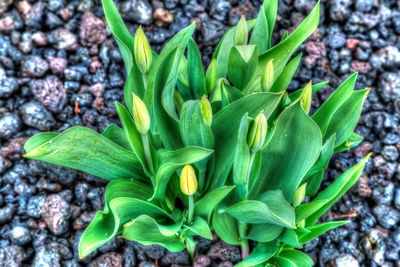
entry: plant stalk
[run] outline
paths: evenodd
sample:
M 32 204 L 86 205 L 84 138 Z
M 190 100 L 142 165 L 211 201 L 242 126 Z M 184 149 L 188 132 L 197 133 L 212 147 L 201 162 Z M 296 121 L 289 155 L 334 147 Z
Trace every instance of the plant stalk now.
M 241 241 L 240 239 L 241 250 L 241 254 L 243 261 L 248 256 L 250 251 L 249 246 L 248 240 L 246 239 L 245 238 L 247 231 L 247 224 L 242 222 L 239 222 L 239 234 Z
M 193 218 L 194 208 L 194 202 L 193 195 L 189 195 L 188 197 L 189 205 L 188 210 L 189 208 L 188 215 L 188 224 L 191 224 Z
M 246 176 L 246 180 L 248 186 L 250 178 L 250 177 L 252 166 L 255 156 L 255 152 L 251 152 L 250 155 L 250 159 L 248 168 Z
M 142 139 L 145 156 L 147 164 L 148 167 L 151 174 L 154 175 L 154 167 L 150 150 L 150 145 L 148 139 L 148 134 L 142 134 Z
M 205 191 L 205 178 L 206 172 L 205 170 L 201 170 L 200 172 L 199 170 L 199 190 L 201 193 Z

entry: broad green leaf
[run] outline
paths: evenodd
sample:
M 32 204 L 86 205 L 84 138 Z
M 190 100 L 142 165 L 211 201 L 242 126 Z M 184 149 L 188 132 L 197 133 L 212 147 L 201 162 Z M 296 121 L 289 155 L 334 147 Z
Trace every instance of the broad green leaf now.
M 260 171 L 261 167 L 261 155 L 262 151 L 260 150 L 256 152 L 253 162 L 250 175 L 250 179 L 248 187 L 248 189 L 250 192 L 256 183 L 259 176 Z
M 257 182 L 250 194 L 250 198 L 254 198 L 264 191 L 277 189 L 282 190 L 283 194 L 287 200 L 291 201 L 294 193 L 300 184 L 303 177 L 306 173 L 315 163 L 320 153 L 322 145 L 322 138 L 319 128 L 303 110 L 299 101 L 290 106 L 282 112 L 276 125 L 276 127 L 272 136 L 262 150 L 262 161 L 260 175 Z
M 355 184 L 362 173 L 365 165 L 371 154 L 368 154 L 363 160 L 346 171 L 340 176 L 331 184 L 325 189 L 317 195 L 317 197 L 312 201 L 323 200 L 330 200 L 311 216 L 306 219 L 306 226 L 313 225 L 336 201 L 347 191 Z
M 67 129 L 62 133 L 40 145 L 44 139 L 42 134 L 38 134 L 39 137 L 33 136 L 28 144 L 25 156 L 23 157 L 41 160 L 53 164 L 76 169 L 108 180 L 118 179 L 137 178 L 145 176 L 141 165 L 135 154 L 119 146 L 105 137 L 88 128 L 78 126 Z M 33 148 L 32 144 L 39 145 Z M 39 138 L 40 142 L 35 141 Z
M 268 191 L 260 196 L 259 200 L 246 200 L 238 203 L 228 208 L 225 212 L 235 218 L 240 222 L 258 224 L 272 224 L 285 227 L 291 228 L 295 228 L 295 216 L 293 208 L 290 205 L 284 198 L 280 191 Z
M 123 229 L 122 236 L 124 238 L 132 241 L 136 241 L 144 245 L 151 245 L 156 244 L 164 247 L 173 252 L 177 252 L 182 250 L 186 247 L 184 243 L 176 234 L 182 225 L 179 223 L 165 226 L 157 223 L 157 221 L 147 215 L 143 215 L 136 218 L 129 223 L 125 224 Z
M 251 38 L 249 44 L 253 44 L 258 46 L 259 52 L 261 54 L 268 50 L 270 47 L 270 36 L 268 26 L 268 21 L 267 19 L 265 10 L 266 2 L 264 2 L 257 16 L 255 25 L 251 35 Z
M 247 239 L 259 242 L 269 242 L 275 240 L 281 233 L 284 228 L 281 226 L 276 225 L 272 224 L 248 224 L 249 229 L 247 234 L 246 237 Z
M 127 75 L 127 77 L 124 86 L 124 98 L 125 104 L 131 114 L 133 114 L 133 99 L 132 94 L 134 93 L 140 97 L 142 100 L 144 96 L 145 88 L 143 82 L 143 80 L 140 72 L 140 75 L 133 70 L 133 67 L 130 72 Z
M 115 104 L 118 115 L 124 130 L 126 136 L 130 144 L 131 148 L 135 153 L 135 154 L 141 163 L 144 170 L 148 177 L 153 175 L 149 170 L 146 161 L 142 140 L 142 136 L 137 129 L 133 119 L 128 111 L 124 106 L 117 102 Z
M 273 85 L 270 90 L 270 92 L 280 92 L 286 90 L 287 90 L 288 87 L 297 69 L 301 59 L 302 55 L 301 53 L 288 63 L 285 67 L 282 72 L 273 84 Z
M 24 145 L 24 148 L 27 153 L 35 149 L 43 144 L 48 142 L 59 135 L 59 133 L 51 132 L 43 132 L 35 135 L 27 140 Z
M 211 230 L 207 221 L 202 218 L 203 217 L 197 216 L 192 225 L 188 227 L 193 233 L 207 239 L 212 239 L 212 235 Z
M 279 256 L 288 260 L 292 263 L 297 267 L 310 267 L 314 266 L 314 262 L 313 261 L 307 254 L 303 252 L 298 250 L 291 249 L 289 250 L 285 250 L 280 253 Z
M 253 76 L 258 64 L 258 50 L 257 46 L 253 45 L 243 45 L 239 46 L 235 46 L 231 49 L 228 60 L 228 75 L 229 79 L 236 88 L 243 90 L 249 81 Z
M 343 143 L 335 148 L 334 153 L 339 153 L 350 149 L 357 146 L 363 141 L 364 137 L 359 135 L 354 132 L 352 132 L 348 139 Z
M 243 97 L 244 95 L 241 91 L 236 88 L 229 85 L 227 81 L 223 80 L 219 81 L 221 82 L 220 86 L 216 86 L 216 88 L 212 91 L 211 100 L 212 104 L 212 108 L 214 112 L 215 113 L 219 112 L 221 109 L 227 106 L 233 102 Z
M 229 215 L 224 213 L 220 213 L 217 211 L 215 211 L 212 218 L 212 224 L 215 231 L 220 238 L 225 242 L 232 245 L 240 245 L 239 237 L 240 237 L 238 230 L 238 221 Z
M 312 118 L 318 125 L 321 131 L 324 137 L 330 122 L 333 116 L 336 112 L 345 102 L 351 95 L 357 78 L 357 73 L 354 73 L 343 82 L 331 95 L 318 109 L 312 116 Z
M 350 221 L 334 221 L 332 222 L 328 222 L 311 226 L 307 227 L 306 229 L 310 232 L 302 237 L 301 236 L 300 242 L 303 244 L 310 242 L 310 241 L 319 236 L 332 229 L 343 225 L 348 223 Z
M 211 191 L 204 196 L 200 199 L 196 201 L 194 210 L 194 214 L 197 216 L 201 216 L 208 221 L 210 221 L 212 213 L 222 200 L 232 191 L 235 186 L 225 186 L 218 188 Z
M 211 155 L 214 151 L 200 147 L 196 147 L 186 147 L 179 149 L 175 151 L 161 150 L 158 151 L 158 157 L 160 162 L 160 166 L 156 173 L 155 186 L 155 190 L 151 200 L 155 199 L 163 202 L 165 199 L 165 194 L 168 183 L 172 175 L 180 168 L 187 164 L 192 164 L 205 158 Z
M 311 202 L 299 205 L 300 206 L 295 207 L 296 220 L 296 224 L 307 218 L 317 211 L 324 205 L 329 201 L 327 200 L 316 200 Z
M 127 138 L 123 129 L 112 123 L 103 131 L 102 135 L 120 146 L 128 150 L 132 150 L 128 138 Z
M 291 102 L 293 102 L 297 100 L 301 95 L 304 88 L 301 88 L 289 94 L 289 98 Z M 328 81 L 324 81 L 326 82 L 323 82 L 315 84 L 312 85 L 312 92 L 313 94 L 320 90 L 321 89 L 328 84 Z
M 244 97 L 232 103 L 217 113 L 213 118 L 212 127 L 215 139 L 215 157 L 216 159 L 215 172 L 212 179 L 210 188 L 213 189 L 217 188 L 223 185 L 232 166 L 234 155 L 235 147 L 237 140 L 237 130 L 231 130 L 234 129 L 239 129 L 240 122 L 243 115 L 248 112 L 249 116 L 254 117 L 263 109 L 264 111 L 264 115 L 268 118 L 279 102 L 283 94 L 284 93 L 266 93 L 255 93 Z
M 234 267 L 248 267 L 257 265 L 265 262 L 276 254 L 278 250 L 278 245 L 274 242 L 269 242 L 267 243 L 259 243 L 255 248 L 249 255 L 248 257 L 241 262 L 235 265 Z
M 81 238 L 78 250 L 79 252 L 79 256 L 82 258 L 109 241 L 118 234 L 122 232 L 122 225 L 141 215 L 147 215 L 155 219 L 165 222 L 172 221 L 170 216 L 165 211 L 145 200 L 147 198 L 151 195 L 151 189 L 149 186 L 137 181 L 127 180 L 116 180 L 109 183 L 106 189 L 105 196 L 105 204 L 104 211 L 98 211 L 90 224 L 83 234 Z
M 203 67 L 201 56 L 196 44 L 193 39 L 190 39 L 188 46 L 188 54 L 187 65 L 188 79 L 189 87 L 195 99 L 201 99 L 202 96 L 207 93 Z
M 325 169 L 328 167 L 329 163 L 334 151 L 335 144 L 336 134 L 333 134 L 325 143 L 322 148 L 321 153 L 317 161 L 312 168 L 308 171 L 303 180 L 303 181 L 307 183 L 306 192 L 306 196 L 314 196 L 318 191 L 320 187 L 323 177 Z
M 268 0 L 263 6 L 267 20 L 268 27 L 268 31 L 269 37 L 267 41 L 268 43 L 268 50 L 271 46 L 271 41 L 274 28 L 277 14 L 278 12 L 278 0 Z
M 280 256 L 276 256 L 272 258 L 274 259 L 273 260 L 275 264 L 278 264 L 275 266 L 284 267 L 298 267 L 294 262 L 286 258 Z
M 302 248 L 302 244 L 300 244 L 297 234 L 294 230 L 285 228 L 277 240 L 278 240 L 283 243 L 290 246 L 297 248 Z
M 346 101 L 340 106 L 332 117 L 330 121 L 324 137 L 324 139 L 328 139 L 332 134 L 336 134 L 335 146 L 338 146 L 347 140 L 351 135 L 359 119 L 364 101 L 369 93 L 371 89 L 367 89 L 361 90 L 354 91 Z
M 233 181 L 236 186 L 236 190 L 240 199 L 242 200 L 247 199 L 248 189 L 248 183 L 247 178 L 249 171 L 251 158 L 249 146 L 247 140 L 247 136 L 249 129 L 249 119 L 247 114 L 245 114 L 242 119 L 239 128 L 238 139 L 234 158 L 233 167 Z

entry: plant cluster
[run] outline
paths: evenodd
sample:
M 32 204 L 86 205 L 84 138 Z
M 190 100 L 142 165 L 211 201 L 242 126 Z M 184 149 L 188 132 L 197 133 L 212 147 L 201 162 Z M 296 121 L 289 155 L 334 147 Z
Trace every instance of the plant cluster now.
M 83 258 L 118 235 L 145 245 L 158 244 L 172 251 L 187 250 L 193 256 L 196 244 L 196 236 L 212 239 L 212 229 L 224 242 L 241 246 L 243 261 L 236 266 L 313 266 L 312 260 L 300 250 L 304 244 L 331 229 L 343 225 L 346 221 L 336 221 L 317 224 L 318 219 L 355 183 L 361 174 L 368 157 L 345 172 L 326 188 L 318 193 L 324 173 L 333 154 L 349 149 L 359 144 L 363 138 L 354 132 L 365 99 L 370 90 L 353 90 L 357 74 L 350 75 L 311 116 L 310 111 L 313 94 L 328 83 L 311 84 L 291 93 L 285 92 L 300 62 L 301 54 L 291 59 L 292 55 L 305 39 L 313 33 L 319 23 L 319 3 L 291 34 L 286 33 L 276 46 L 271 46 L 271 38 L 277 14 L 277 0 L 265 0 L 256 19 L 247 21 L 242 17 L 238 24 L 227 32 L 219 44 L 208 67 L 204 70 L 199 50 L 191 37 L 195 29 L 195 23 L 178 32 L 167 44 L 159 55 L 152 50 L 141 28 L 132 36 L 125 26 L 112 0 L 102 0 L 105 16 L 123 57 L 127 76 L 124 92 L 125 105 L 116 102 L 116 109 L 123 128 L 111 123 L 101 135 L 86 127 L 73 127 L 61 133 L 39 133 L 25 143 L 26 157 L 76 169 L 110 181 L 105 190 L 105 209 L 98 212 L 82 236 L 79 247 L 79 255 Z M 256 241 L 258 245 L 250 252 L 249 240 Z M 310 202 L 304 203 L 305 196 L 312 197 Z

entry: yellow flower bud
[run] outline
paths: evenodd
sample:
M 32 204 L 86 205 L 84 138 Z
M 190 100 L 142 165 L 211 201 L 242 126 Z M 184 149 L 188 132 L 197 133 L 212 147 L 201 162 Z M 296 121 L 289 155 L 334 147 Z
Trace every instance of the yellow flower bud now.
M 264 144 L 267 132 L 267 120 L 262 110 L 257 116 L 252 125 L 248 135 L 248 144 L 252 152 L 256 152 L 261 149 Z
M 152 53 L 150 45 L 143 31 L 141 25 L 137 30 L 135 34 L 134 43 L 134 54 L 137 65 L 140 71 L 144 74 L 148 72 L 149 71 L 152 60 Z
M 206 81 L 206 85 L 208 92 L 210 92 L 215 88 L 217 71 L 216 66 L 216 62 L 215 57 L 211 62 L 206 71 L 206 75 L 205 77 Z
M 266 92 L 268 92 L 272 87 L 274 80 L 274 74 L 273 59 L 271 59 L 266 66 L 265 70 L 262 76 L 261 82 L 262 90 Z
M 197 180 L 195 172 L 192 166 L 190 165 L 185 165 L 181 173 L 180 178 L 180 186 L 181 190 L 184 194 L 189 196 L 195 194 L 197 190 Z
M 210 103 L 206 95 L 204 95 L 200 101 L 200 107 L 202 111 L 203 115 L 205 119 L 209 125 L 210 126 L 211 126 L 212 120 L 212 116 L 213 116 L 212 112 L 212 108 Z
M 150 127 L 150 119 L 148 111 L 146 106 L 144 102 L 137 96 L 133 93 L 133 116 L 136 127 L 139 132 L 146 135 Z
M 235 32 L 234 39 L 234 45 L 238 46 L 239 45 L 247 45 L 248 41 L 248 29 L 246 20 L 244 16 L 243 15 L 237 25 Z
M 300 96 L 302 99 L 302 103 L 301 103 L 304 110 L 308 115 L 309 112 L 311 107 L 312 99 L 312 81 L 310 81 L 303 90 L 301 96 Z
M 298 188 L 293 196 L 293 198 L 292 203 L 294 207 L 298 206 L 299 205 L 304 201 L 306 190 L 307 183 L 304 183 Z

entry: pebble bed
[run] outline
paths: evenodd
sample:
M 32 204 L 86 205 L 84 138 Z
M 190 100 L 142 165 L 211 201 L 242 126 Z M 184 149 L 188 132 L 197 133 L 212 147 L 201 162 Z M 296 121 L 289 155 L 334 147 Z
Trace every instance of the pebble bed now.
M 222 243 L 216 236 L 212 241 L 200 240 L 195 261 L 191 263 L 187 252 L 171 253 L 158 246 L 146 246 L 116 238 L 85 259 L 78 259 L 77 247 L 81 235 L 97 210 L 102 209 L 104 204 L 103 197 L 106 182 L 87 174 L 37 161 L 22 159 L 23 145 L 27 138 L 41 131 L 62 131 L 72 126 L 83 125 L 102 132 L 110 122 L 118 123 L 114 102 L 122 102 L 125 77 L 122 58 L 105 22 L 100 0 L 0 0 L 0 266 L 68 267 L 77 266 L 105 267 L 134 266 L 231 266 L 240 260 L 239 248 Z M 304 52 L 301 66 L 290 86 L 291 90 L 298 89 L 311 80 L 315 83 L 328 80 L 330 84 L 313 99 L 313 107 L 319 106 L 340 83 L 353 72 L 360 72 L 356 89 L 373 88 L 364 107 L 356 132 L 366 137 L 361 145 L 352 151 L 335 155 L 323 183 L 323 188 L 369 152 L 373 154 L 360 181 L 324 216 L 323 220 L 347 219 L 352 222 L 306 244 L 304 251 L 314 258 L 317 266 L 400 266 L 400 167 L 399 160 L 400 138 L 400 0 L 321 0 L 321 20 L 319 28 L 298 50 Z M 214 48 L 226 30 L 237 23 L 243 13 L 247 19 L 255 17 L 262 1 L 226 0 L 124 0 L 116 2 L 131 34 L 142 24 L 154 49 L 159 52 L 163 44 L 179 30 L 193 21 L 198 22 L 194 37 L 200 48 L 205 65 L 209 63 Z M 280 0 L 278 20 L 273 37 L 278 41 L 285 31 L 292 31 L 312 8 L 316 1 L 306 0 Z

